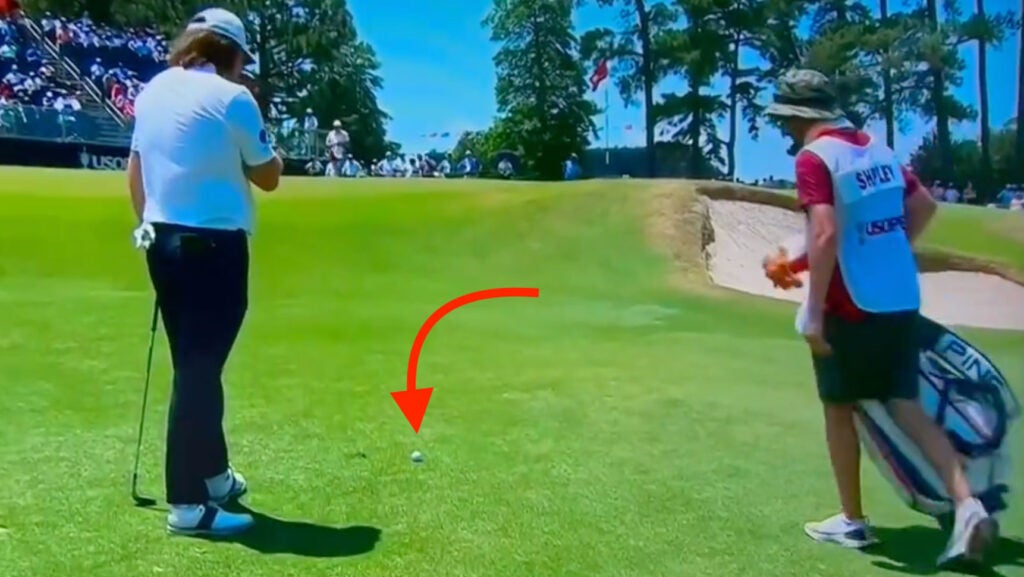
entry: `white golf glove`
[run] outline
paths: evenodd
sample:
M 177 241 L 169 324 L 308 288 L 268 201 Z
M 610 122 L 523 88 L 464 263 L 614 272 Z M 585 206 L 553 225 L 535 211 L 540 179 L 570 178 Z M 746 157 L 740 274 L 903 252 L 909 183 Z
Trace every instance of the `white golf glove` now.
M 151 224 L 144 222 L 133 231 L 133 238 L 136 249 L 148 250 L 155 240 L 155 231 Z

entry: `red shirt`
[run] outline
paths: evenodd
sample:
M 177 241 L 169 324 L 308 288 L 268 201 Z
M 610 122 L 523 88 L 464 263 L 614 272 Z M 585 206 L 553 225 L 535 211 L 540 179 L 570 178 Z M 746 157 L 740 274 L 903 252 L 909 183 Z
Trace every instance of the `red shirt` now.
M 796 185 L 798 197 L 804 210 L 815 204 L 825 204 L 834 205 L 834 194 L 831 173 L 822 159 L 810 151 L 801 151 L 796 158 Z M 840 268 L 837 262 L 826 296 L 825 312 L 853 321 L 860 320 L 865 316 L 865 312 L 858 308 L 853 301 L 842 277 Z M 823 131 L 818 136 L 830 136 L 858 146 L 865 146 L 870 140 L 870 136 L 865 132 L 849 128 L 837 128 Z M 904 166 L 903 175 L 905 182 L 904 197 L 908 197 L 921 186 L 917 177 Z

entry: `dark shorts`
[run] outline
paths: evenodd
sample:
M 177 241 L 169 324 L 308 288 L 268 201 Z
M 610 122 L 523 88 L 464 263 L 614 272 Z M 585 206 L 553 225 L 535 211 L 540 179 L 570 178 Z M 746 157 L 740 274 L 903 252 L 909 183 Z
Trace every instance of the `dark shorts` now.
M 916 399 L 918 392 L 918 353 L 916 327 L 919 316 L 917 311 L 894 313 L 870 314 L 862 321 L 852 322 L 830 315 L 825 318 L 824 335 L 833 350 L 832 355 L 824 357 L 812 356 L 819 396 L 823 402 L 834 404 L 852 403 L 862 400 Z

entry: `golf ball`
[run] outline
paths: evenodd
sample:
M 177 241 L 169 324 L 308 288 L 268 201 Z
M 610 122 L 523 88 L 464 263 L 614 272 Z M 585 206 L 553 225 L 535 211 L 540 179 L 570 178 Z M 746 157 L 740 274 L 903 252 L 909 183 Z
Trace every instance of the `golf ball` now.
M 422 463 L 424 460 L 424 455 L 419 451 L 413 451 L 410 456 L 413 463 Z

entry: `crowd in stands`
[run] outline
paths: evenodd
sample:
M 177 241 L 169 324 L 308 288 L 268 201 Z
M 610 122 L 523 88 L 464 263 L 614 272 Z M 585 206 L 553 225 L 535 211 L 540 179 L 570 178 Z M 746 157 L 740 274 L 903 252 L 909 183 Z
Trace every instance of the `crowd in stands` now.
M 76 64 L 82 75 L 91 80 L 117 110 L 127 117 L 133 116 L 134 99 L 145 83 L 164 68 L 168 47 L 166 39 L 153 28 L 118 29 L 93 22 L 87 12 L 77 19 L 70 19 L 46 13 L 40 20 L 44 35 L 57 46 L 61 54 Z
M 365 177 L 369 176 L 397 178 L 430 177 L 436 178 L 475 177 L 480 173 L 480 163 L 472 154 L 467 152 L 462 160 L 455 164 L 450 154 L 432 156 L 424 154 L 387 153 L 383 159 L 375 160 L 365 165 L 347 151 L 328 153 L 326 158 L 312 158 L 306 165 L 306 172 L 312 176 L 321 175 L 331 177 Z
M 978 195 L 971 182 L 961 189 L 952 182 L 935 181 L 929 189 L 932 196 L 936 201 L 953 204 L 976 204 L 978 200 Z M 995 202 L 987 204 L 989 207 L 1016 210 L 1024 210 L 1024 187 L 1017 184 L 1008 184 L 996 197 Z
M 35 45 L 19 11 L 11 11 L 0 16 L 0 133 L 15 133 L 42 138 L 76 138 L 77 113 L 82 107 L 79 94 L 76 87 L 59 79 L 54 66 Z

